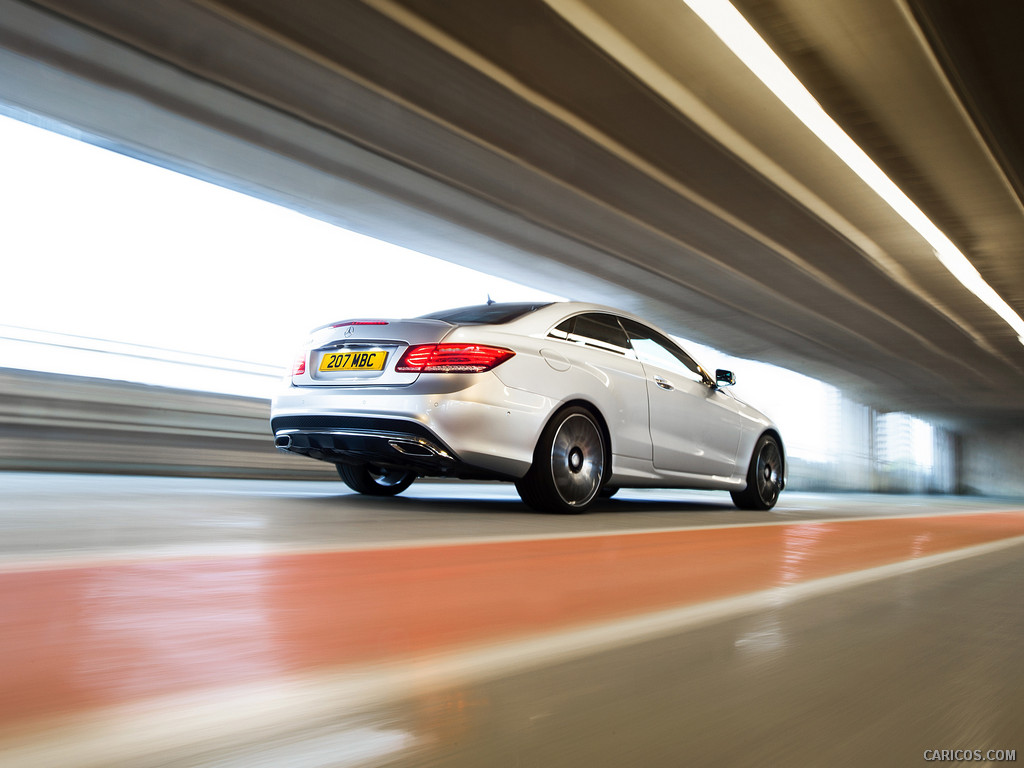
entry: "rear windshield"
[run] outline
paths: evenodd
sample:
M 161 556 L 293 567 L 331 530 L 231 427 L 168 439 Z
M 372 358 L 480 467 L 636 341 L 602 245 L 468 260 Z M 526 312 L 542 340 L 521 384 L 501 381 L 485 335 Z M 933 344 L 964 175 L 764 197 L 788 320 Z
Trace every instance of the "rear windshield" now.
M 509 322 L 543 307 L 548 306 L 550 302 L 543 303 L 494 303 L 487 305 L 479 305 L 440 311 L 422 316 L 421 319 L 433 319 L 459 325 L 472 324 L 500 324 Z

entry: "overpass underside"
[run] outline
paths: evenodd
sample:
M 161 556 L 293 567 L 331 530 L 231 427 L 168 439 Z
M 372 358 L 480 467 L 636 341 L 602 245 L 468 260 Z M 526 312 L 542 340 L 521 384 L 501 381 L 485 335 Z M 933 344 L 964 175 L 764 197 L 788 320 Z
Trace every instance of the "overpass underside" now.
M 682 335 L 738 355 L 773 362 L 831 382 L 871 408 L 913 411 L 965 430 L 990 419 L 1013 423 L 1024 415 L 1024 349 L 1012 328 L 948 273 L 931 245 L 786 109 L 685 4 L 677 0 L 492 2 L 405 0 L 270 2 L 263 0 L 169 0 L 147 3 L 1 0 L 0 16 L 0 102 L 60 122 L 89 140 L 292 207 L 351 229 L 541 288 L 570 284 L 573 298 L 596 300 L 640 312 Z M 1004 36 L 990 39 L 991 60 L 978 61 L 969 34 L 948 38 L 958 21 L 956 3 L 745 0 L 736 4 L 829 113 L 971 261 L 1009 305 L 1022 309 L 1024 223 L 1013 131 L 1018 108 L 998 98 L 1000 69 L 985 64 L 1020 61 Z M 999 111 L 977 93 L 978 71 L 988 74 Z M 991 10 L 972 16 L 990 32 L 1000 21 Z

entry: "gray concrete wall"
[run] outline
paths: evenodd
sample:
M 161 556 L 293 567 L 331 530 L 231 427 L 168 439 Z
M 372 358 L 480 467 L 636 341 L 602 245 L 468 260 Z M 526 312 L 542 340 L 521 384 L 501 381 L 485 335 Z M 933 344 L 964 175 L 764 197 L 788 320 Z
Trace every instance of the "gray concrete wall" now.
M 995 426 L 964 433 L 960 440 L 961 468 L 960 479 L 961 491 L 968 493 L 993 496 L 1024 497 L 1024 424 Z
M 274 448 L 269 426 L 269 401 L 260 399 L 171 389 L 113 381 L 0 368 L 0 470 L 57 471 L 288 479 L 338 479 L 332 465 L 281 453 Z

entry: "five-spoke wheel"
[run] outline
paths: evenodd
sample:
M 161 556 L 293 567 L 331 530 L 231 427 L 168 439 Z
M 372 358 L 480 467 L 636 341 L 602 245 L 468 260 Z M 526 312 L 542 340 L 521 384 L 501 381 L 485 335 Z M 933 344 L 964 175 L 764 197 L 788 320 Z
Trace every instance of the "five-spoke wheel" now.
M 605 471 L 605 441 L 602 428 L 589 410 L 578 406 L 571 406 L 557 413 L 543 431 L 535 451 L 533 465 L 525 477 L 515 484 L 524 502 L 537 510 L 570 513 L 582 512 L 592 504 L 601 489 Z
M 774 507 L 778 499 L 783 483 L 783 458 L 777 440 L 769 435 L 763 435 L 756 444 L 747 475 L 747 486 L 744 491 L 730 493 L 737 508 L 753 510 L 767 510 Z

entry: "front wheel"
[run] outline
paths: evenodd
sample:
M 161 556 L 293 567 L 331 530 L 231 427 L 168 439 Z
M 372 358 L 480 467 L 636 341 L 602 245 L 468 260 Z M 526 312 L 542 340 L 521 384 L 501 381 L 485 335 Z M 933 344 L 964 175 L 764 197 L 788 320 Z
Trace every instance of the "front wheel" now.
M 763 435 L 756 444 L 747 475 L 747 486 L 744 491 L 730 493 L 737 508 L 749 510 L 769 510 L 775 506 L 782 488 L 783 478 L 783 457 L 777 441 L 769 435 Z
M 399 469 L 378 467 L 370 464 L 358 465 L 337 464 L 337 470 L 341 478 L 349 488 L 359 493 L 374 496 L 393 496 L 399 494 L 408 488 L 417 477 L 414 473 Z
M 594 415 L 587 408 L 572 406 L 557 413 L 544 429 L 536 447 L 533 464 L 525 477 L 516 483 L 517 491 L 527 505 L 540 511 L 567 513 L 579 513 L 585 511 L 597 497 L 602 485 L 605 469 L 605 443 L 602 430 Z

